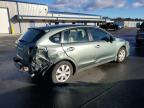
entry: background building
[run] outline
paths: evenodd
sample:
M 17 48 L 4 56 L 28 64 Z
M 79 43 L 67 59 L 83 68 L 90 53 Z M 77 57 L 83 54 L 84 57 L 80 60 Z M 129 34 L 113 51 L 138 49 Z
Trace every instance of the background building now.
M 128 20 L 125 19 L 121 20 L 116 20 L 114 23 L 122 27 L 139 27 L 143 22 L 143 20 L 138 20 L 132 19 Z
M 93 25 L 97 26 L 105 21 L 102 16 L 96 15 L 84 14 L 76 13 L 58 12 L 52 11 L 48 11 L 48 5 L 22 2 L 9 1 L 5 0 L 7 1 L 0 1 L 0 33 L 22 33 L 26 31 L 27 29 L 31 27 L 46 26 L 57 24 L 78 24 Z

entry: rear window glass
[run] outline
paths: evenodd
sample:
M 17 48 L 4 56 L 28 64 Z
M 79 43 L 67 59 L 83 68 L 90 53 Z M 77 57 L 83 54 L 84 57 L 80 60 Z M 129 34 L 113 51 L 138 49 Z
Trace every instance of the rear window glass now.
M 22 35 L 20 40 L 27 42 L 34 42 L 38 40 L 39 38 L 43 36 L 45 32 L 40 30 L 34 29 L 30 29 L 23 35 Z
M 56 34 L 51 37 L 50 38 L 51 41 L 55 43 L 60 43 L 61 41 L 61 35 L 62 34 L 58 33 Z

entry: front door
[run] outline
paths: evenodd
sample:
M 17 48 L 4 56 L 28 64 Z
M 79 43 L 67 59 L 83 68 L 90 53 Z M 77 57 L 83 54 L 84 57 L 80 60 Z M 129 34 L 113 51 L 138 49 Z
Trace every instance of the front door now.
M 93 44 L 95 47 L 95 59 L 96 63 L 106 62 L 107 61 L 111 60 L 115 58 L 116 46 L 115 42 L 110 42 L 110 35 L 106 32 L 100 29 L 94 28 L 90 28 L 89 30 L 91 35 L 93 39 Z

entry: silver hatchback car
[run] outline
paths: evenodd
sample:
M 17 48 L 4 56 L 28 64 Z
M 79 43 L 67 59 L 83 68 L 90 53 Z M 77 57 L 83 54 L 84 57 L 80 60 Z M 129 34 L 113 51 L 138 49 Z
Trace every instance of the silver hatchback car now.
M 44 75 L 48 74 L 48 78 L 54 83 L 64 83 L 70 80 L 71 76 L 78 72 L 82 71 L 91 67 L 97 66 L 111 61 L 115 61 L 120 63 L 124 61 L 129 54 L 129 42 L 122 39 L 117 38 L 113 37 L 110 33 L 107 32 L 102 29 L 96 27 L 80 25 L 57 25 L 53 26 L 36 28 L 31 28 L 23 35 L 18 39 L 16 43 L 17 47 L 16 57 L 14 57 L 14 61 L 16 65 L 20 70 L 29 72 L 32 77 L 39 75 L 45 76 Z

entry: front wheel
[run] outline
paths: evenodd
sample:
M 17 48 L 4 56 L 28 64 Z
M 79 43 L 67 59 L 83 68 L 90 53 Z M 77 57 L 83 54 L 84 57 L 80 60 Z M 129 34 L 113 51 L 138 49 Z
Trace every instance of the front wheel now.
M 73 73 L 73 68 L 71 64 L 72 63 L 70 63 L 66 61 L 63 61 L 55 65 L 52 71 L 52 82 L 56 84 L 57 83 L 64 83 L 69 81 Z
M 126 58 L 126 49 L 123 47 L 119 49 L 117 56 L 117 62 L 120 63 L 124 62 Z

